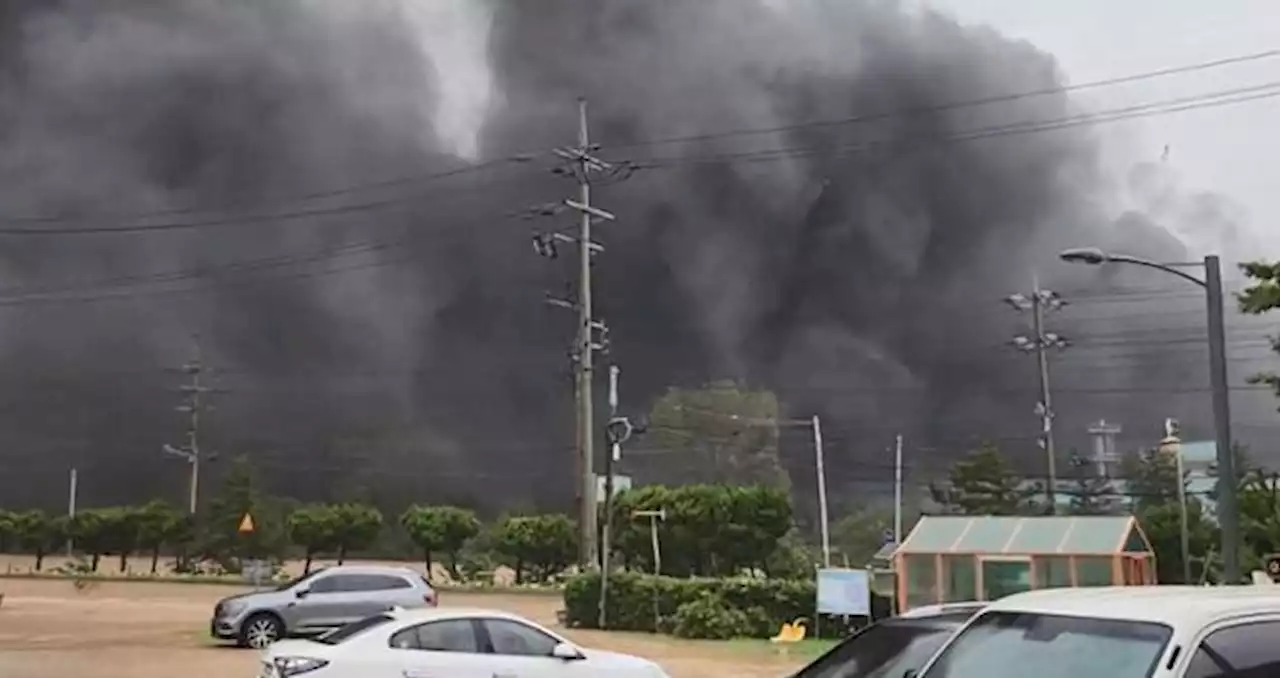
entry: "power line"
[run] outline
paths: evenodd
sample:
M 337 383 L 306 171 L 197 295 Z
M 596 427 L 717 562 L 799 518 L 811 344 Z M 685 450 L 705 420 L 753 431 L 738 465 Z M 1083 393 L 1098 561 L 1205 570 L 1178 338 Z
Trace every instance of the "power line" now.
M 139 220 L 207 213 L 223 213 L 236 209 L 257 209 L 318 200 L 413 183 L 428 183 L 466 175 L 475 174 L 509 163 L 531 162 L 535 157 L 521 153 L 449 170 L 390 178 L 369 183 L 350 185 L 279 197 L 257 202 L 204 207 L 191 206 L 149 211 L 84 214 L 72 216 L 41 215 L 35 216 L 0 216 L 0 224 L 34 224 L 77 223 L 111 220 Z
M 344 205 L 268 213 L 223 217 L 191 221 L 173 221 L 154 223 L 125 223 L 108 226 L 72 226 L 60 228 L 22 227 L 0 227 L 0 235 L 30 237 L 78 235 L 100 235 L 144 233 L 195 230 L 217 226 L 228 227 L 267 223 L 299 221 L 314 218 L 366 213 L 397 208 L 407 208 L 412 204 L 426 199 L 432 195 L 426 192 Z M 453 189 L 453 196 L 468 189 Z M 478 187 L 470 190 L 477 190 L 489 187 Z
M 1272 58 L 1280 56 L 1280 50 L 1267 50 L 1258 52 L 1180 66 L 1161 69 L 1077 84 L 1038 89 L 1009 94 L 955 102 L 945 104 L 854 116 L 838 119 L 815 121 L 784 126 L 733 130 L 713 133 L 656 139 L 608 146 L 610 150 L 704 141 L 732 137 L 763 135 L 817 128 L 849 125 L 981 106 L 1055 94 L 1067 93 L 1116 85 L 1199 71 Z
M 1280 96 L 1280 81 L 1262 85 L 1174 99 L 1047 120 L 989 126 L 952 134 L 943 134 L 918 137 L 915 141 L 941 143 L 970 141 L 1010 136 L 1040 133 L 1082 126 L 1094 125 L 1263 100 Z M 714 155 L 659 158 L 633 164 L 638 170 L 697 164 L 719 164 L 743 162 L 768 162 L 815 155 L 830 154 L 834 156 L 846 156 L 912 141 L 912 138 L 895 138 L 827 148 L 808 146 L 787 147 L 771 150 L 738 152 Z

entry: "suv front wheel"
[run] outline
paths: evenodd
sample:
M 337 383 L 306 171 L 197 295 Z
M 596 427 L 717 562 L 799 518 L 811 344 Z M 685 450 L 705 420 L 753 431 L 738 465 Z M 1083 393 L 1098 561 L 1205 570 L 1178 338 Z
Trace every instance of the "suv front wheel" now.
M 284 626 L 280 619 L 274 615 L 267 613 L 257 613 L 247 618 L 241 625 L 237 640 L 240 646 L 257 649 L 264 649 L 272 643 L 282 638 L 284 634 Z

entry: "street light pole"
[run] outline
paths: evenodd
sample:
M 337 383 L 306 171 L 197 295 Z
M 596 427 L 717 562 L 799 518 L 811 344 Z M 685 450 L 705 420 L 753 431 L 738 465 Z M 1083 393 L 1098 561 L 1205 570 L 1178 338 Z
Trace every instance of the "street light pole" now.
M 1163 264 L 1127 255 L 1108 253 L 1096 248 L 1080 248 L 1063 251 L 1059 257 L 1066 262 L 1099 265 L 1109 263 L 1124 263 L 1156 269 L 1179 277 L 1205 289 L 1211 384 L 1215 430 L 1216 461 L 1218 470 L 1217 496 L 1217 513 L 1221 531 L 1221 545 L 1225 583 L 1234 585 L 1242 582 L 1239 558 L 1241 541 L 1237 495 L 1238 481 L 1231 431 L 1230 405 L 1225 336 L 1225 315 L 1220 258 L 1215 255 L 1205 256 L 1201 264 L 1206 272 L 1203 280 L 1167 264 Z

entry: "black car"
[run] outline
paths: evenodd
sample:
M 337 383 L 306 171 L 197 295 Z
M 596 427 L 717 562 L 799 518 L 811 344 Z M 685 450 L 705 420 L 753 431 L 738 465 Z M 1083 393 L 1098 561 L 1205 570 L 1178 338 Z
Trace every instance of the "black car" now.
M 917 609 L 876 623 L 858 632 L 794 674 L 791 678 L 901 678 L 909 671 L 919 670 L 941 647 L 951 635 L 985 607 L 980 603 L 956 603 Z

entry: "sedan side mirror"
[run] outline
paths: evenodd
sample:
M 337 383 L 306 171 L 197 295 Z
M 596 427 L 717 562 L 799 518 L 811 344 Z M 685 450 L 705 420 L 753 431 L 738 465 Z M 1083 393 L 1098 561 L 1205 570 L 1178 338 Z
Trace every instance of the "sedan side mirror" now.
M 558 643 L 552 650 L 552 657 L 567 661 L 580 660 L 585 658 L 582 652 L 568 643 Z

